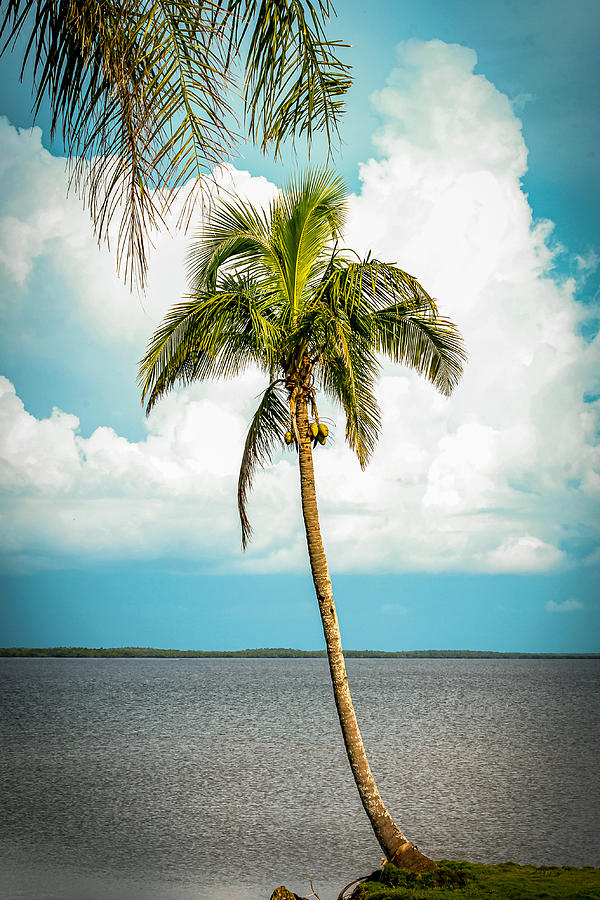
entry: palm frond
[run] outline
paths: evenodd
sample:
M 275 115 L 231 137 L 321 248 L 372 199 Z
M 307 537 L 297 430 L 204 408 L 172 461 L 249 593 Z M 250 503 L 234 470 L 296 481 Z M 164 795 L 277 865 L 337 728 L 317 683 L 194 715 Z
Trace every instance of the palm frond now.
M 321 307 L 313 319 L 313 329 L 319 335 L 315 373 L 325 391 L 343 407 L 346 418 L 346 440 L 359 459 L 361 468 L 365 468 L 376 446 L 381 424 L 380 410 L 373 392 L 380 366 L 369 341 L 355 329 L 347 316 L 339 308 L 334 311 Z M 315 320 L 318 316 L 318 326 Z
M 257 293 L 254 286 L 235 276 L 230 276 L 219 286 L 224 288 L 217 293 L 190 299 L 173 307 L 153 335 L 139 369 L 139 383 L 142 388 L 142 402 L 146 402 L 146 413 L 150 412 L 155 403 L 178 383 L 186 385 L 193 381 L 235 377 L 254 364 L 269 373 L 275 365 L 280 353 L 280 330 L 271 317 L 270 300 Z
M 421 313 L 428 311 L 436 315 L 437 308 L 434 300 L 425 290 L 416 278 L 392 264 L 382 262 L 374 258 L 354 263 L 347 260 L 343 253 L 338 252 L 332 262 L 328 276 L 319 287 L 318 296 L 333 307 L 340 306 L 350 317 L 355 313 L 360 316 L 383 309 L 393 304 L 403 306 L 406 310 L 414 308 Z
M 252 33 L 247 58 L 247 103 L 251 106 L 250 131 L 253 138 L 259 137 L 259 116 L 264 125 L 263 146 L 273 139 L 277 147 L 291 135 L 325 129 L 329 141 L 342 109 L 337 98 L 350 84 L 347 69 L 335 56 L 338 43 L 325 41 L 323 28 L 330 7 L 321 2 L 315 7 L 307 0 L 236 0 L 176 0 L 8 0 L 0 22 L 1 55 L 25 32 L 27 36 L 21 76 L 32 63 L 34 116 L 46 98 L 50 102 L 53 134 L 60 128 L 68 156 L 73 157 L 72 183 L 88 204 L 99 240 L 109 240 L 116 227 L 117 261 L 131 285 L 145 282 L 150 232 L 163 223 L 181 187 L 228 158 L 239 137 L 228 98 L 235 83 L 234 69 L 245 33 Z M 185 225 L 203 182 L 198 180 L 188 195 L 182 213 Z M 280 86 L 269 82 L 272 77 L 282 77 Z M 263 39 L 267 33 L 280 40 Z
M 290 420 L 290 412 L 282 379 L 272 381 L 265 391 L 251 422 L 245 442 L 238 482 L 238 505 L 242 534 L 242 548 L 246 549 L 252 530 L 246 511 L 248 497 L 251 490 L 256 470 L 271 461 L 273 452 L 277 443 L 283 444 L 282 438 Z
M 290 182 L 287 190 L 280 195 L 272 212 L 273 225 L 271 238 L 273 248 L 281 262 L 284 288 L 288 298 L 292 317 L 295 322 L 303 296 L 308 288 L 308 300 L 312 298 L 314 281 L 318 280 L 327 264 L 326 250 L 340 233 L 345 222 L 347 187 L 342 179 L 325 167 L 305 172 Z
M 217 273 L 225 268 L 242 267 L 247 271 L 254 268 L 261 269 L 261 264 L 270 251 L 270 229 L 268 215 L 264 210 L 256 208 L 250 201 L 235 200 L 223 200 L 210 210 L 188 253 L 187 264 L 188 279 L 192 291 L 200 292 L 212 287 L 216 281 Z
M 425 377 L 444 395 L 449 395 L 461 377 L 466 356 L 463 343 L 457 328 L 451 320 L 439 315 L 436 304 L 417 279 L 395 266 L 375 260 L 335 266 L 320 286 L 317 295 L 319 301 L 332 309 L 344 309 L 354 330 L 366 337 L 365 330 L 370 331 L 370 339 L 376 351 L 388 356 L 392 361 L 406 365 Z
M 245 69 L 244 98 L 249 131 L 253 140 L 260 142 L 263 152 L 272 142 L 275 157 L 280 156 L 283 142 L 298 135 L 305 135 L 310 145 L 314 131 L 325 131 L 329 148 L 337 135 L 339 122 L 345 106 L 343 98 L 352 83 L 349 66 L 341 62 L 337 55 L 339 49 L 350 46 L 337 41 L 328 41 L 325 35 L 324 22 L 334 10 L 330 2 L 303 0 L 263 0 L 259 5 L 252 0 L 229 0 L 228 9 L 234 20 L 234 38 L 239 46 L 245 37 L 250 37 Z
M 361 375 L 362 360 L 355 360 L 352 369 L 345 365 L 342 358 L 329 358 L 323 366 L 322 382 L 324 390 L 343 407 L 346 419 L 346 441 L 357 456 L 362 470 L 366 467 L 376 446 L 381 428 L 381 416 L 379 406 L 374 394 L 374 382 Z
M 11 42 L 28 22 L 32 25 L 23 64 L 33 62 L 34 114 L 47 96 L 52 110 L 52 134 L 60 127 L 67 154 L 75 159 L 71 181 L 88 203 L 99 240 L 110 240 L 112 221 L 118 222 L 117 259 L 130 283 L 144 281 L 147 264 L 148 235 L 163 219 L 174 196 L 173 188 L 224 159 L 235 139 L 227 124 L 229 79 L 225 65 L 226 51 L 212 4 L 97 0 L 43 0 L 39 3 L 13 2 L 2 23 Z
M 346 220 L 348 205 L 347 199 L 348 189 L 344 179 L 325 166 L 304 170 L 290 180 L 285 190 L 279 198 L 278 205 L 284 217 L 290 220 L 302 221 L 314 217 L 320 220 L 324 219 L 329 223 L 330 239 L 340 238 Z
M 442 395 L 449 396 L 457 385 L 463 372 L 463 367 L 467 357 L 463 341 L 454 323 L 449 319 L 432 313 L 429 307 L 422 311 L 416 308 L 406 310 L 400 303 L 374 313 L 372 319 L 374 345 L 378 351 L 386 355 L 394 362 L 404 364 L 426 378 Z

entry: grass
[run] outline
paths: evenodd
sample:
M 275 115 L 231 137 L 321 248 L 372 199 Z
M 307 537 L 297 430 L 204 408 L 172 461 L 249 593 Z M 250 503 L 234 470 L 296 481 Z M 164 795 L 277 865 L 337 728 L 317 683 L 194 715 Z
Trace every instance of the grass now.
M 482 900 L 486 898 L 504 898 L 508 900 L 561 900 L 600 900 L 600 869 L 589 867 L 517 865 L 511 862 L 494 865 L 488 865 L 442 860 L 435 871 L 420 876 L 387 864 L 359 885 L 351 895 L 354 900 L 400 900 L 405 897 L 414 900 L 432 900 L 440 894 L 471 900 Z

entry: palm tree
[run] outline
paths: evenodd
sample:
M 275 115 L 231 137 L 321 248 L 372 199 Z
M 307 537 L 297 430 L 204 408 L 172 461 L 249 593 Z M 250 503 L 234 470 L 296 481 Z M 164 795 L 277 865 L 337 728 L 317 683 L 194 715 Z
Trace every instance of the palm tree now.
M 72 182 L 87 202 L 99 240 L 108 239 L 112 221 L 118 223 L 117 258 L 130 282 L 144 283 L 147 267 L 148 233 L 163 223 L 180 186 L 195 178 L 180 220 L 185 224 L 204 182 L 198 176 L 227 160 L 240 139 L 230 98 L 239 92 L 249 138 L 280 155 L 284 141 L 304 134 L 310 142 L 314 132 L 324 131 L 330 148 L 344 107 L 343 98 L 351 83 L 349 68 L 336 55 L 344 44 L 326 39 L 325 21 L 334 10 L 329 0 L 7 0 L 0 15 L 0 55 L 13 48 L 22 54 L 21 80 L 25 74 L 32 79 L 34 120 L 44 102 L 50 105 L 52 135 L 60 128 L 68 157 L 73 157 Z
M 461 375 L 464 353 L 461 338 L 451 321 L 439 315 L 434 302 L 415 278 L 393 265 L 373 259 L 354 259 L 338 247 L 346 213 L 346 189 L 341 179 L 323 168 L 295 178 L 265 212 L 242 200 L 224 202 L 212 211 L 189 255 L 190 296 L 170 311 L 151 339 L 139 371 L 146 412 L 177 383 L 235 376 L 256 365 L 269 379 L 246 438 L 238 484 L 238 502 L 244 548 L 252 532 L 245 508 L 256 468 L 270 460 L 275 449 L 285 445 L 298 453 L 302 510 L 312 574 L 322 621 L 336 706 L 350 765 L 365 809 L 385 856 L 403 867 L 422 872 L 436 865 L 403 836 L 382 802 L 366 756 L 350 695 L 330 577 L 319 525 L 313 465 L 313 448 L 326 443 L 327 429 L 318 416 L 317 394 L 319 390 L 342 406 L 346 417 L 346 439 L 364 469 L 374 449 L 381 423 L 374 387 L 382 355 L 415 369 L 448 396 Z

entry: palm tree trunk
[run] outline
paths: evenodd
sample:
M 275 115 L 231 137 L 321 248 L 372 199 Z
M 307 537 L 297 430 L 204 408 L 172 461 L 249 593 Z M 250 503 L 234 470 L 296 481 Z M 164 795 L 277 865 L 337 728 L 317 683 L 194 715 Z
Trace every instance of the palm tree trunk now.
M 311 569 L 323 626 L 335 701 L 350 766 L 364 807 L 378 841 L 387 859 L 402 867 L 418 872 L 428 871 L 436 867 L 435 862 L 420 852 L 403 834 L 392 819 L 381 798 L 367 759 L 350 694 L 331 582 L 320 530 L 317 505 L 311 443 L 308 430 L 307 398 L 301 397 L 296 409 L 299 443 L 299 462 L 302 508 Z

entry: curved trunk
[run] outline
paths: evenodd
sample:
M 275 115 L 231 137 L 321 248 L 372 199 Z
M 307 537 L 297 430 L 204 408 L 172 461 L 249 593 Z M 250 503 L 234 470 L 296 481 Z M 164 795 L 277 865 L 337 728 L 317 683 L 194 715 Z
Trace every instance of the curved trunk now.
M 383 803 L 368 763 L 351 698 L 327 562 L 323 546 L 318 517 L 311 443 L 308 430 L 308 414 L 306 397 L 300 397 L 296 409 L 299 443 L 299 460 L 302 509 L 311 568 L 323 626 L 335 701 L 350 766 L 364 807 L 379 843 L 387 859 L 404 868 L 419 872 L 429 871 L 437 865 L 409 842 L 394 822 Z

